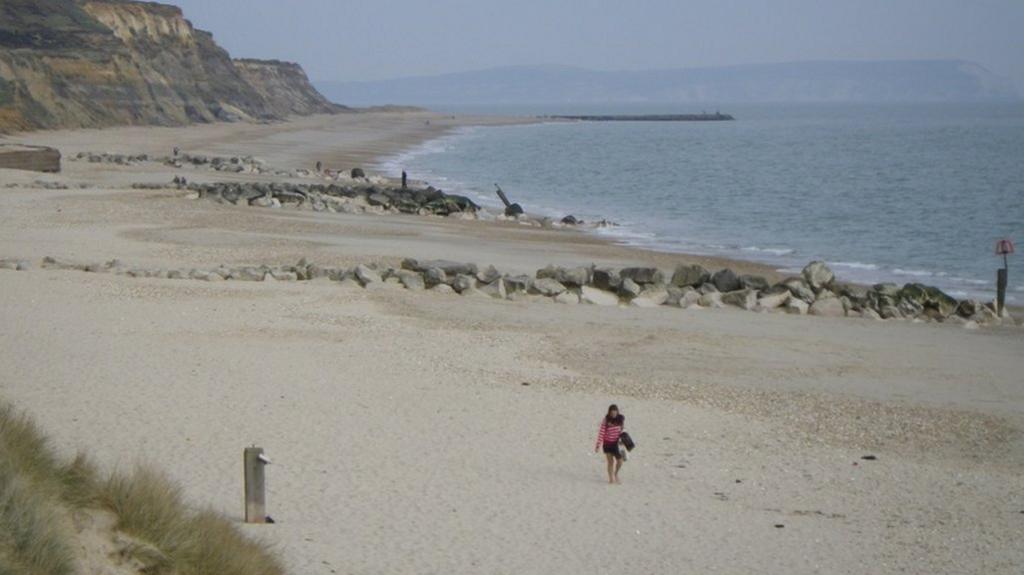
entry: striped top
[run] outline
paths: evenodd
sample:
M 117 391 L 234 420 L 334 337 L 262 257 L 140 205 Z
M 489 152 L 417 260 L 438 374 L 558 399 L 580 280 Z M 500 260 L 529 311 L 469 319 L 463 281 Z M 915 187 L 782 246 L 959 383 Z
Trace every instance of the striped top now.
M 623 425 L 620 423 L 608 423 L 606 418 L 602 418 L 595 447 L 597 447 L 603 444 L 608 445 L 616 445 L 623 430 Z

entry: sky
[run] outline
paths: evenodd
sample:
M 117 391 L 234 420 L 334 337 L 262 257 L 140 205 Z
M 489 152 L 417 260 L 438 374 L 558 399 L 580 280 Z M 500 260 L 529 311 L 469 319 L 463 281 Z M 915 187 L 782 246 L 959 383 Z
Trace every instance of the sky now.
M 195 26 L 213 32 L 215 39 L 235 57 L 275 58 L 300 62 L 314 81 L 375 80 L 516 65 L 557 64 L 605 70 L 676 68 L 810 60 L 961 59 L 974 61 L 1024 87 L 1024 0 L 499 0 L 163 0 L 181 6 Z

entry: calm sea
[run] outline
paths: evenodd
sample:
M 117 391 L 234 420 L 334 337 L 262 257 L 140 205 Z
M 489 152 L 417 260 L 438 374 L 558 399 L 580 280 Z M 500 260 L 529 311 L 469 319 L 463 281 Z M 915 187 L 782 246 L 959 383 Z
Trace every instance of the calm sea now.
M 445 190 L 469 195 L 486 205 L 500 206 L 494 192 L 495 181 L 528 211 L 560 217 L 571 214 L 589 221 L 608 219 L 620 225 L 595 231 L 623 243 L 666 251 L 714 255 L 765 262 L 784 270 L 797 270 L 813 258 L 828 261 L 842 280 L 920 282 L 938 285 L 957 297 L 993 298 L 995 270 L 1003 262 L 993 254 L 995 240 L 1008 237 L 1024 244 L 1024 104 L 976 105 L 772 105 L 723 108 L 738 121 L 699 123 L 553 123 L 506 127 L 467 128 L 384 161 L 380 168 L 395 173 L 402 169 Z M 631 108 L 570 110 L 539 107 L 531 110 L 489 110 L 509 114 L 698 112 L 694 109 Z M 1010 299 L 1024 304 L 1024 258 L 1010 258 Z

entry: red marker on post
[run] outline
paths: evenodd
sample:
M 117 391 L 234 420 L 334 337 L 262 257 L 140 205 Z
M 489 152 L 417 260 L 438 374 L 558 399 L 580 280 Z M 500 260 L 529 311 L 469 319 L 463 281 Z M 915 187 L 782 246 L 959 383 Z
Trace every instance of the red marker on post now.
M 1001 239 L 996 242 L 995 251 L 996 255 L 1002 255 L 1004 260 L 1004 268 L 997 270 L 997 293 L 996 310 L 998 315 L 1002 316 L 1003 311 L 1005 304 L 1005 295 L 1008 283 L 1008 255 L 1014 254 L 1014 245 L 1012 241 L 1008 239 Z

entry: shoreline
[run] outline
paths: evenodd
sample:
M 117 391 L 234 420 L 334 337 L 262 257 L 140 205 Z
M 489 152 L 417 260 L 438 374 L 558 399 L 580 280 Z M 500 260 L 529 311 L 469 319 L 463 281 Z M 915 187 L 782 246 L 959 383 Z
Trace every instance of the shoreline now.
M 770 256 L 745 258 L 740 254 L 698 253 L 654 244 L 645 245 L 642 240 L 628 237 L 622 238 L 609 237 L 593 226 L 589 224 L 577 227 L 569 226 L 562 229 L 595 237 L 611 246 L 634 250 L 645 263 L 653 260 L 643 255 L 652 253 L 673 255 L 715 269 L 730 268 L 742 273 L 763 275 L 772 281 L 778 281 L 787 277 L 798 276 L 801 268 L 811 260 L 801 260 L 795 257 L 790 262 L 772 261 Z M 890 271 L 880 270 L 876 264 L 849 263 L 845 261 L 825 261 L 836 272 L 838 280 L 855 285 L 866 287 L 884 283 L 934 285 L 943 283 L 944 272 L 927 271 L 918 273 L 904 270 L 901 266 Z M 388 164 L 397 165 L 403 157 L 426 148 L 433 142 L 453 136 L 459 128 L 499 127 L 504 124 L 470 124 L 456 126 L 434 136 L 417 142 L 413 142 L 392 152 L 377 157 L 371 162 L 374 167 L 386 168 Z M 942 288 L 958 299 L 979 299 L 986 303 L 995 300 L 994 286 L 991 291 L 968 290 L 960 285 L 956 289 Z M 1012 301 L 1024 296 L 1024 292 L 1011 286 L 1006 307 L 1016 314 L 1024 310 L 1024 301 L 1018 302 Z M 494 205 L 494 198 L 481 192 L 478 197 L 492 202 L 482 207 L 496 215 L 501 213 L 501 208 Z M 556 215 L 527 211 L 528 214 L 538 219 L 549 217 L 556 220 L 571 213 Z M 547 121 L 559 121 L 545 117 L 538 117 L 535 121 L 515 122 L 507 125 L 530 125 Z M 743 248 L 737 247 L 727 250 L 731 252 L 756 251 L 760 248 Z M 460 188 L 447 191 L 464 194 L 473 190 Z M 634 230 L 631 235 L 639 237 L 643 230 Z M 877 276 L 870 279 L 857 277 L 860 275 Z M 954 278 L 958 281 L 975 281 L 974 279 Z M 865 273 L 857 274 L 857 268 L 865 269 Z M 446 179 L 446 174 L 438 174 Z
M 426 110 L 381 111 L 369 110 L 291 118 L 287 121 L 256 124 L 243 122 L 203 124 L 183 127 L 119 127 L 79 130 L 56 130 L 0 135 L 0 142 L 16 142 L 59 147 L 60 142 L 72 142 L 64 156 L 65 168 L 73 152 L 97 150 L 85 148 L 93 137 L 108 144 L 104 151 L 116 153 L 159 152 L 160 148 L 139 143 L 151 131 L 164 133 L 160 139 L 181 142 L 181 148 L 213 154 L 231 154 L 236 143 L 240 146 L 263 137 L 269 144 L 264 146 L 271 164 L 279 164 L 295 169 L 310 169 L 318 160 L 328 169 L 348 170 L 358 167 L 374 169 L 438 140 L 449 137 L 459 129 L 526 125 L 561 121 L 532 117 L 445 114 Z M 635 244 L 629 241 L 605 236 L 588 226 L 564 226 L 550 232 L 558 234 L 575 234 L 586 238 L 572 240 L 583 245 L 603 246 L 614 251 L 619 262 L 653 265 L 670 269 L 681 260 L 701 265 L 712 271 L 729 268 L 740 274 L 761 275 L 773 283 L 799 275 L 799 268 L 809 262 L 794 261 L 796 269 L 752 258 L 746 259 L 731 255 L 703 254 Z M 285 153 L 275 140 L 303 139 L 317 136 L 319 145 L 303 157 Z M 334 141 L 332 124 L 354 120 L 345 130 L 346 140 Z M 836 280 L 868 288 L 874 284 L 848 279 L 839 268 Z M 382 118 L 401 127 L 400 133 L 379 129 Z M 1008 303 L 1006 308 L 1016 315 L 1024 312 L 1024 305 Z M 377 174 L 385 181 L 396 184 L 400 179 L 392 174 Z M 217 179 L 231 181 L 231 175 L 216 173 Z M 916 283 L 913 278 L 904 278 L 897 284 Z M 576 265 L 581 262 L 548 262 L 559 265 Z M 353 133 L 360 146 L 354 149 L 351 141 Z M 483 208 L 496 214 L 501 212 L 489 205 Z M 533 217 L 539 219 L 545 216 L 533 212 Z M 7 254 L 11 257 L 20 257 L 25 254 Z
M 597 244 L 620 250 L 623 254 L 636 253 L 636 263 L 655 265 L 666 265 L 673 256 L 714 269 L 731 268 L 739 273 L 763 275 L 770 280 L 777 281 L 795 274 L 781 271 L 771 264 L 754 260 L 747 260 L 723 256 L 672 251 L 634 245 L 603 236 L 589 225 L 561 227 L 553 232 L 580 235 Z M 391 151 L 375 156 L 367 163 L 375 167 L 394 162 L 397 158 L 429 143 L 450 136 L 460 128 L 492 127 L 496 126 L 527 125 L 549 122 L 564 122 L 564 120 L 540 117 L 523 117 L 521 122 L 517 117 L 508 117 L 509 123 L 471 123 L 446 127 L 443 131 L 419 141 L 412 141 Z M 486 205 L 481 207 L 496 216 L 501 213 L 500 208 Z M 539 219 L 550 216 L 526 211 L 533 218 Z M 390 182 L 397 182 L 397 178 L 382 173 Z
M 182 149 L 213 154 L 229 154 L 251 141 L 263 139 L 266 143 L 259 147 L 271 164 L 307 171 L 317 162 L 323 162 L 326 169 L 348 170 L 358 167 L 376 169 L 434 141 L 448 137 L 459 129 L 537 124 L 545 120 L 533 117 L 443 114 L 426 110 L 381 111 L 373 110 L 294 118 L 287 121 L 261 124 L 243 123 L 218 123 L 179 127 L 118 127 L 97 129 L 41 131 L 0 136 L 0 142 L 26 142 L 37 145 L 57 146 L 66 141 L 65 168 L 74 153 L 98 150 L 86 147 L 95 139 L 106 143 L 104 151 L 116 153 L 146 152 L 157 153 L 162 149 L 150 144 L 146 135 L 156 131 L 159 140 L 181 142 Z M 773 283 L 799 275 L 799 270 L 755 259 L 744 259 L 729 255 L 702 254 L 634 244 L 629 241 L 605 236 L 589 225 L 542 230 L 551 239 L 571 237 L 569 241 L 593 256 L 593 263 L 603 265 L 649 265 L 671 270 L 680 262 L 699 264 L 712 271 L 729 268 L 740 274 L 760 275 Z M 288 140 L 306 140 L 315 137 L 318 145 L 305 155 L 289 154 L 284 146 Z M 195 175 L 210 181 L 251 181 L 248 176 L 219 173 Z M 489 218 L 477 224 L 519 231 L 516 222 L 496 222 Z M 846 278 L 841 268 L 836 281 L 864 287 L 873 285 Z M 336 141 L 333 124 L 347 124 L 342 141 Z M 400 179 L 391 174 L 378 174 L 378 180 L 396 184 Z M 588 263 L 562 260 L 549 261 L 545 264 L 570 266 Z M 1024 306 L 1010 303 L 1006 307 L 1015 316 L 1024 312 Z M 473 222 L 443 222 L 464 229 Z M 28 255 L 38 257 L 51 254 L 5 254 L 16 259 Z M 381 129 L 381 122 L 395 125 L 389 129 Z M 494 215 L 501 211 L 484 205 Z M 900 285 L 916 282 L 907 277 Z M 539 220 L 544 216 L 535 213 L 531 216 Z M 40 180 L 46 180 L 45 174 L 36 174 Z M 525 274 L 536 270 L 518 269 Z M 809 262 L 796 262 L 798 268 Z M 354 148 L 353 139 L 360 145 Z M 33 181 L 27 176 L 22 181 Z
M 145 141 L 149 132 L 161 133 L 161 140 L 177 141 L 183 151 L 232 155 L 231 144 L 246 142 L 270 134 L 276 139 L 280 132 L 292 138 L 329 131 L 332 118 L 398 118 L 417 125 L 414 129 L 405 131 L 397 138 L 387 134 L 378 138 L 371 133 L 358 137 L 367 144 L 356 152 L 347 144 L 336 145 L 327 138 L 320 141 L 319 152 L 302 158 L 283 153 L 275 146 L 265 146 L 265 154 L 253 154 L 292 168 L 310 168 L 319 160 L 327 167 L 344 170 L 380 164 L 390 158 L 450 134 L 460 128 L 534 124 L 542 120 L 530 117 L 454 115 L 425 111 L 381 112 L 374 111 L 303 117 L 269 124 L 227 123 L 204 124 L 184 127 L 118 127 L 78 130 L 52 130 L 0 135 L 0 141 L 21 142 L 57 147 L 63 153 L 65 172 L 54 176 L 22 171 L 13 182 L 52 181 L 68 174 L 69 158 L 81 151 L 98 151 L 91 140 L 103 140 L 103 151 L 118 154 L 140 153 L 167 154 L 168 150 Z M 760 274 L 774 281 L 788 276 L 767 263 L 717 256 L 671 252 L 624 244 L 585 230 L 565 227 L 542 232 L 572 236 L 573 241 L 593 252 L 605 247 L 613 251 L 616 259 L 651 265 L 666 265 L 681 258 L 715 269 L 730 267 L 739 273 Z M 249 178 L 217 173 L 217 179 L 245 181 Z M 390 182 L 397 181 L 394 175 L 379 174 Z M 469 222 L 451 222 L 458 227 Z M 6 254 L 10 257 L 20 257 L 26 254 Z M 356 129 L 374 130 L 356 125 Z M 495 222 L 478 222 L 487 226 Z M 509 229 L 518 230 L 512 223 Z

